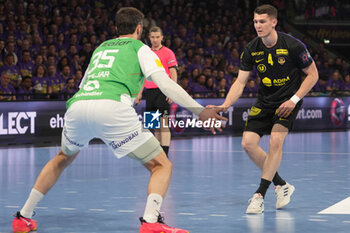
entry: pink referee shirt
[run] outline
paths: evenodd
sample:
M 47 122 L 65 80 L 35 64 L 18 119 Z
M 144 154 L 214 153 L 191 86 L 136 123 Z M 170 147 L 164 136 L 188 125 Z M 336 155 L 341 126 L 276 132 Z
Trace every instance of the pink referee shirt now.
M 175 55 L 172 50 L 164 46 L 163 46 L 158 50 L 156 50 L 156 51 L 152 49 L 153 53 L 154 51 L 159 58 L 165 70 L 169 77 L 170 77 L 170 73 L 169 68 L 172 67 L 176 67 L 178 64 Z M 158 87 L 154 82 L 145 80 L 145 88 L 150 89 L 154 88 L 158 88 Z

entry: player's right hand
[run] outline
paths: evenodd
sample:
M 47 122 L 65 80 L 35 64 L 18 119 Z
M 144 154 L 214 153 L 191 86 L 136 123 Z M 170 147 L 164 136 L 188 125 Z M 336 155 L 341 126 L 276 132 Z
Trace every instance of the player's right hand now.
M 220 132 L 222 132 L 222 128 L 226 127 L 224 126 L 226 125 L 221 122 L 224 121 L 227 122 L 228 120 L 227 118 L 219 115 L 218 112 L 221 112 L 221 109 L 217 107 L 214 107 L 210 108 L 206 108 L 200 113 L 199 118 L 202 121 L 210 120 L 213 121 L 221 121 L 220 127 L 213 127 L 208 129 L 215 135 L 217 130 Z

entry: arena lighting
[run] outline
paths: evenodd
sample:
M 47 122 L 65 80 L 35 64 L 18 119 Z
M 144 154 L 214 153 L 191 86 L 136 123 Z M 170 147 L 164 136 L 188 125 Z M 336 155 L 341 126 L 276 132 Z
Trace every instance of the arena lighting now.
M 323 40 L 324 44 L 329 44 L 330 42 L 331 41 L 325 38 Z

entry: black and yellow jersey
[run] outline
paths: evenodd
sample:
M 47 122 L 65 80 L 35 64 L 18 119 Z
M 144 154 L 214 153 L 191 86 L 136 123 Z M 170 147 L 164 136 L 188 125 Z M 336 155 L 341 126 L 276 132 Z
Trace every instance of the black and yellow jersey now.
M 240 69 L 246 71 L 251 71 L 255 65 L 258 74 L 261 79 L 258 94 L 258 99 L 264 107 L 276 108 L 281 104 L 293 96 L 300 86 L 302 81 L 301 78 L 301 69 L 308 67 L 313 61 L 305 45 L 299 40 L 285 33 L 278 32 L 278 39 L 276 44 L 272 48 L 267 48 L 262 42 L 261 38 L 257 37 L 250 42 L 249 42 L 241 55 L 241 60 Z

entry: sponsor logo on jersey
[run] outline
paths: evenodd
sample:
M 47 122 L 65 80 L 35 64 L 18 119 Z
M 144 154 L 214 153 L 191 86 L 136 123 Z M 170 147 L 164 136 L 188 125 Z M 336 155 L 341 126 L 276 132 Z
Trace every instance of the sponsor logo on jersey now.
M 310 53 L 309 54 L 308 50 L 306 50 L 302 52 L 299 56 L 300 57 L 303 64 L 305 64 L 310 63 L 308 62 L 312 59 Z
M 264 51 L 259 51 L 255 52 L 252 52 L 251 55 L 254 56 L 264 55 Z
M 252 106 L 249 112 L 249 116 L 255 116 L 259 114 L 260 114 L 261 110 L 261 109 L 254 106 Z
M 256 63 L 258 63 L 264 60 L 264 57 L 263 59 L 255 60 Z
M 277 49 L 276 51 L 276 55 L 288 55 L 289 53 L 287 49 Z
M 263 64 L 259 64 L 257 67 L 257 68 L 260 73 L 264 73 L 266 70 L 266 66 Z
M 278 58 L 278 62 L 280 65 L 284 65 L 284 64 L 286 61 L 284 57 L 280 57 Z
M 116 45 L 120 46 L 125 45 L 129 43 L 131 43 L 131 41 L 117 40 L 115 41 L 108 41 L 102 44 L 102 47 L 107 46 L 116 46 Z
M 276 79 L 273 80 L 274 87 L 275 86 L 282 86 L 286 84 L 286 81 L 287 83 L 290 79 L 288 75 L 286 78 Z
M 269 87 L 273 86 L 272 85 L 271 79 L 270 79 L 266 77 L 262 79 L 262 83 L 266 86 Z

